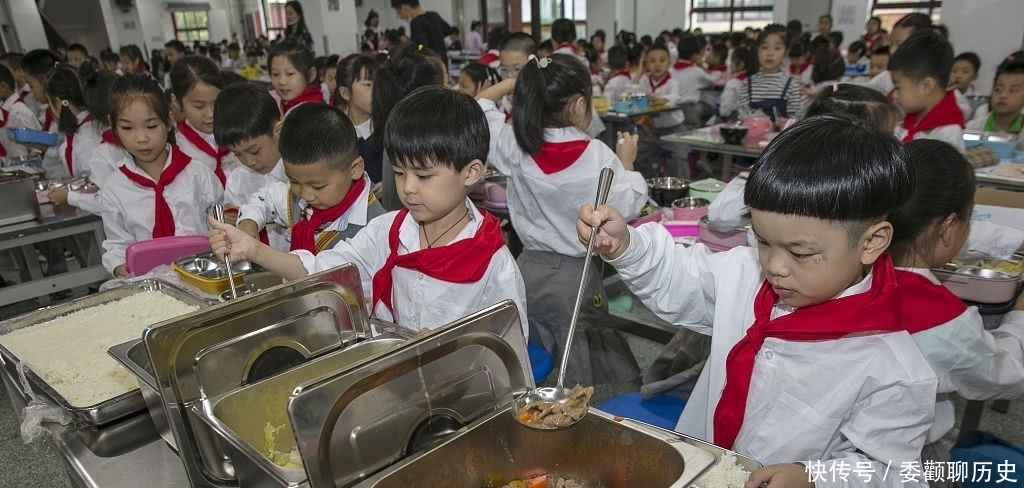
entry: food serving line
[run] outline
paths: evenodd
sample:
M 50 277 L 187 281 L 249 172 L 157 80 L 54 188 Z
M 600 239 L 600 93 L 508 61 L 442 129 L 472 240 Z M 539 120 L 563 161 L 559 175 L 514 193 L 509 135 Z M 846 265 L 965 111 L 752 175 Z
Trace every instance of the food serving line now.
M 569 476 L 588 486 L 685 487 L 730 453 L 679 434 L 591 409 L 578 424 L 560 430 L 542 431 L 520 425 L 511 411 L 513 400 L 534 387 L 519 315 L 513 302 L 504 302 L 423 334 L 367 317 L 359 274 L 353 266 L 343 266 L 296 281 L 267 287 L 231 301 L 213 300 L 211 295 L 156 279 L 144 280 L 0 322 L 0 377 L 20 418 L 27 417 L 45 430 L 76 487 L 310 487 L 489 486 L 497 488 L 511 481 L 547 474 Z M 138 335 L 111 345 L 103 356 L 125 366 L 138 387 L 90 405 L 77 406 L 65 388 L 21 359 L 23 351 L 11 345 L 15 336 L 28 337 L 65 316 L 146 294 L 167 296 L 197 309 L 144 327 Z M 739 455 L 733 458 L 749 471 L 759 464 Z

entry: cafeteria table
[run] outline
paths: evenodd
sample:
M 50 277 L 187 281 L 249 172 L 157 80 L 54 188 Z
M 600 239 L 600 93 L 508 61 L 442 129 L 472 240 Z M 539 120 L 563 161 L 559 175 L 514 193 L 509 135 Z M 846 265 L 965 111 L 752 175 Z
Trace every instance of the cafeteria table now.
M 88 263 L 95 263 L 76 270 L 49 276 L 44 276 L 35 245 L 48 242 L 61 242 L 67 237 L 83 235 L 91 241 L 93 249 L 98 252 L 104 239 L 103 227 L 101 217 L 82 211 L 76 211 L 64 216 L 58 216 L 0 227 L 0 252 L 9 251 L 15 254 L 18 258 L 22 282 L 0 288 L 0 306 L 32 299 L 39 299 L 42 306 L 49 305 L 49 294 L 56 292 L 92 284 L 109 279 L 109 275 L 97 259 L 88 259 Z
M 722 155 L 721 180 L 728 181 L 733 169 L 733 160 L 734 156 L 755 158 L 759 157 L 763 149 L 763 144 L 774 136 L 775 132 L 770 132 L 759 138 L 745 138 L 742 144 L 727 144 L 719 134 L 710 127 L 704 127 L 686 132 L 665 135 L 660 138 L 663 142 L 671 144 L 682 145 L 694 150 L 710 153 L 717 153 Z
M 1003 190 L 1018 191 L 1024 191 L 1024 171 L 1020 171 L 1020 177 L 1004 175 L 1011 172 L 1005 170 L 1011 168 L 1020 168 L 1024 169 L 1024 166 L 1011 166 L 1021 164 L 1005 161 L 998 165 L 980 168 L 975 171 L 976 179 L 976 183 L 980 186 L 985 186 Z M 999 174 L 1002 169 L 1004 174 Z

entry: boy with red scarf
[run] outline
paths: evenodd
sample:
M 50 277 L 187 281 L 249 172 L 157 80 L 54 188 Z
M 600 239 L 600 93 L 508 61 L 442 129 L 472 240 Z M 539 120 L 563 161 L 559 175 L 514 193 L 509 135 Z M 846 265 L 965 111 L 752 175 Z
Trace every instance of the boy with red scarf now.
M 891 56 L 889 67 L 894 85 L 893 98 L 903 109 L 906 115 L 898 134 L 904 142 L 922 138 L 934 139 L 949 143 L 964 153 L 963 132 L 965 124 L 964 113 L 956 101 L 955 90 L 947 90 L 954 57 L 952 46 L 941 34 L 928 29 L 917 31 L 907 38 Z
M 213 222 L 210 240 L 213 251 L 234 260 L 248 259 L 285 278 L 294 279 L 350 262 L 358 267 L 373 317 L 415 329 L 435 328 L 509 298 L 518 305 L 523 331 L 527 333 L 525 290 L 522 277 L 505 243 L 497 218 L 476 208 L 466 196 L 467 189 L 482 178 L 489 144 L 488 126 L 482 110 L 472 98 L 441 86 L 422 87 L 395 106 L 384 129 L 384 148 L 393 166 L 398 193 L 404 208 L 375 218 L 353 237 L 317 254 L 299 248 L 287 254 L 270 248 L 235 228 Z M 308 103 L 287 116 L 280 137 L 283 159 L 290 161 L 286 145 L 291 136 L 288 127 L 305 110 L 337 110 Z M 317 143 L 306 133 L 300 133 L 302 144 Z M 355 148 L 354 129 L 349 125 L 352 143 Z
M 324 104 L 311 103 L 298 105 L 284 118 L 277 142 L 288 183 L 274 181 L 255 192 L 241 208 L 237 219 L 239 228 L 251 236 L 270 225 L 290 227 L 290 251 L 302 250 L 315 255 L 353 236 L 371 220 L 386 212 L 371 192 L 372 184 L 364 169 L 364 161 L 360 156 L 354 127 L 346 116 L 337 108 Z
M 648 224 L 632 230 L 615 208 L 583 206 L 576 225 L 580 239 L 589 238 L 592 224 L 600 226 L 595 248 L 614 267 L 631 290 L 664 320 L 711 336 L 711 354 L 675 429 L 755 458 L 767 466 L 753 473 L 746 486 L 825 486 L 821 473 L 835 473 L 845 465 L 849 474 L 842 486 L 928 486 L 922 477 L 905 481 L 891 471 L 919 460 L 926 434 L 933 423 L 937 377 L 910 334 L 950 321 L 963 310 L 936 305 L 907 311 L 907 303 L 919 304 L 920 281 L 899 279 L 887 252 L 894 231 L 886 216 L 902 205 L 913 191 L 913 179 L 904 148 L 890 133 L 847 117 L 817 116 L 796 124 L 773 139 L 751 172 L 745 192 L 757 245 L 714 254 L 703 245 L 679 247 L 661 225 Z

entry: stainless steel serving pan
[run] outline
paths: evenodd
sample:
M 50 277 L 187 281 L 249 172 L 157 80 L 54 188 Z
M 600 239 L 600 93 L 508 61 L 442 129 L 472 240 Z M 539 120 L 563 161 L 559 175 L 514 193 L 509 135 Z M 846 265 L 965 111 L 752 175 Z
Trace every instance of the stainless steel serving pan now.
M 24 315 L 0 322 L 0 335 L 16 330 L 37 325 L 77 311 L 110 303 L 134 295 L 144 293 L 160 293 L 194 306 L 205 307 L 207 302 L 181 289 L 160 280 L 150 279 L 85 297 L 66 303 L 44 308 Z M 44 396 L 70 413 L 77 421 L 90 426 L 100 426 L 145 410 L 146 406 L 141 392 L 136 389 L 90 406 L 74 406 L 26 365 L 25 370 L 26 376 L 35 394 Z M 13 353 L 0 344 L 0 367 L 6 368 L 13 378 L 18 378 L 17 368 L 22 361 Z

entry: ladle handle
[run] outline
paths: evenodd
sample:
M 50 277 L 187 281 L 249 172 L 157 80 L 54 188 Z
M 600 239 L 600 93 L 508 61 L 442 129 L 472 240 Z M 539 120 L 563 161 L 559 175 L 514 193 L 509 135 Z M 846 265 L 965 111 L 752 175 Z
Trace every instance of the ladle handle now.
M 592 259 L 594 246 L 598 229 L 597 227 L 592 227 L 591 234 L 589 239 L 581 278 L 570 324 L 558 374 L 557 383 L 558 387 L 564 387 L 564 378 L 569 356 L 582 303 Z M 603 168 L 600 174 L 594 209 L 606 203 L 614 175 L 612 168 Z
M 230 264 L 230 260 L 226 254 L 224 257 L 224 263 L 226 268 L 230 290 L 232 299 L 238 299 L 236 284 L 234 282 L 232 269 Z M 224 221 L 224 209 L 223 205 L 218 203 L 213 205 L 214 216 L 218 222 L 223 223 Z

